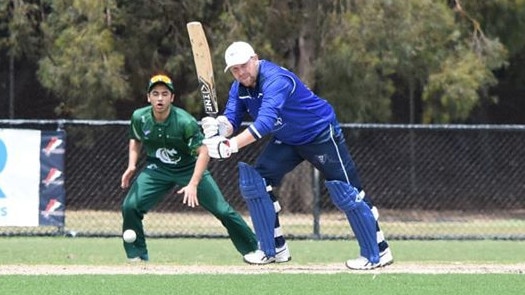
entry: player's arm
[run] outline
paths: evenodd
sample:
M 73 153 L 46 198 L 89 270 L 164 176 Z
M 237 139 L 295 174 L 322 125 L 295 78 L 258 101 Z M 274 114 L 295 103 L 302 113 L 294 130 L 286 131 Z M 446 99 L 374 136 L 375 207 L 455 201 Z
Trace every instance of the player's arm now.
M 285 78 L 288 76 L 281 76 L 268 84 L 263 91 L 264 95 L 263 101 L 257 117 L 251 125 L 236 136 L 228 139 L 221 135 L 208 138 L 204 141 L 208 148 L 210 157 L 221 159 L 230 157 L 232 153 L 236 153 L 240 149 L 262 138 L 274 129 L 279 116 L 279 113 L 283 106 L 287 97 L 295 90 L 293 80 Z M 230 100 L 233 98 L 230 95 Z
M 259 137 L 254 136 L 253 131 L 249 128 L 247 128 L 237 135 L 231 138 L 226 140 L 226 145 L 228 146 L 230 154 L 238 152 L 239 149 L 249 145 L 250 144 L 256 141 Z
M 219 135 L 208 138 L 202 141 L 206 146 L 210 157 L 220 159 L 229 158 L 232 153 L 237 153 L 240 148 L 249 145 L 255 141 L 255 137 L 246 129 L 236 136 L 228 140 L 226 137 Z
M 223 115 L 216 117 L 209 116 L 202 119 L 202 128 L 206 139 L 218 135 L 226 137 L 230 137 L 234 132 L 238 130 L 242 122 L 242 118 L 247 110 L 244 105 L 237 97 L 239 96 L 238 91 L 238 82 L 234 82 L 234 83 L 230 90 L 229 95 Z
M 264 95 L 260 109 L 259 109 L 257 117 L 251 125 L 247 129 L 257 141 L 273 131 L 282 127 L 278 124 L 282 124 L 285 122 L 280 122 L 280 118 L 284 104 L 285 104 L 287 99 L 291 96 L 295 89 L 295 85 L 293 79 L 285 75 L 282 75 L 275 78 L 271 81 L 266 82 L 262 91 Z
M 235 81 L 232 85 L 228 94 L 228 97 L 223 114 L 228 120 L 232 126 L 234 132 L 238 131 L 242 123 L 243 118 L 247 111 L 245 103 L 239 99 L 239 82 Z
M 208 150 L 202 141 L 203 139 L 203 135 L 200 131 L 200 127 L 195 119 L 191 116 L 189 123 L 185 125 L 184 130 L 185 134 L 184 136 L 190 152 L 192 156 L 196 157 L 196 160 L 192 175 L 187 185 L 180 189 L 177 193 L 184 194 L 183 199 L 183 204 L 186 204 L 191 207 L 199 206 L 197 195 L 197 188 L 201 180 L 209 162 Z
M 246 146 L 256 141 L 256 139 L 253 135 L 248 128 L 247 128 L 240 133 L 236 136 L 230 139 L 230 141 L 235 141 L 236 146 L 237 150 Z
M 128 164 L 127 168 L 123 174 L 121 180 L 121 187 L 124 188 L 128 188 L 130 183 L 130 181 L 134 174 L 136 170 L 136 166 L 139 158 L 141 149 L 143 144 L 139 141 L 135 139 L 130 139 L 129 143 L 129 147 Z
M 197 158 L 191 179 L 186 186 L 180 189 L 177 193 L 184 194 L 183 199 L 183 204 L 186 204 L 190 207 L 194 207 L 199 206 L 197 194 L 197 188 L 207 167 L 210 158 L 208 155 L 208 151 L 206 145 L 202 145 L 196 150 L 197 154 Z
M 280 112 L 286 100 L 294 89 L 293 80 L 284 78 L 287 76 L 282 76 L 269 83 L 264 90 L 264 97 L 257 117 L 251 125 L 236 136 L 230 139 L 229 145 L 233 154 L 240 149 L 262 138 L 269 133 L 275 128 Z

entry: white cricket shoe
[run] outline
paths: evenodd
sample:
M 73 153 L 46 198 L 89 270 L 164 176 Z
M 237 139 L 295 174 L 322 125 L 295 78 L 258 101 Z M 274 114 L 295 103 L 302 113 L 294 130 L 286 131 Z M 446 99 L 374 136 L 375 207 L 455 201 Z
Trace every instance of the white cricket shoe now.
M 383 267 L 388 265 L 393 264 L 394 260 L 392 253 L 389 247 L 382 252 L 380 254 L 380 263 L 379 261 L 380 267 Z
M 366 258 L 362 256 L 355 259 L 351 259 L 346 261 L 345 265 L 350 269 L 357 270 L 370 270 L 376 268 L 380 266 L 380 263 L 373 263 L 371 262 Z
M 244 262 L 248 263 L 249 264 L 262 265 L 271 263 L 275 262 L 275 257 L 269 257 L 261 250 L 257 250 L 244 255 L 243 258 Z
M 291 257 L 289 249 L 286 243 L 283 247 L 276 248 L 276 257 L 269 257 L 261 250 L 257 250 L 249 253 L 243 256 L 243 261 L 249 264 L 262 265 L 271 263 L 275 262 L 278 263 L 282 263 L 290 261 Z
M 369 270 L 377 268 L 386 266 L 391 264 L 394 262 L 392 253 L 389 247 L 380 253 L 380 259 L 378 263 L 374 263 L 370 262 L 367 258 L 363 257 L 362 256 L 356 259 L 352 259 L 348 260 L 345 264 L 349 269 L 358 270 Z
M 280 263 L 282 263 L 287 262 L 291 260 L 291 256 L 287 243 L 286 243 L 280 248 L 276 248 L 276 251 L 275 262 Z

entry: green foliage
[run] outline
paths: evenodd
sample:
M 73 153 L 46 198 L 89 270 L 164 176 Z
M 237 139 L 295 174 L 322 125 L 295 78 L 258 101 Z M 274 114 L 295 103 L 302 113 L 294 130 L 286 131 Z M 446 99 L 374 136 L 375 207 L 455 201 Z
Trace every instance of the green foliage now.
M 480 0 L 472 0 L 468 1 L 462 1 L 461 4 L 470 17 L 477 20 L 480 24 L 481 28 L 489 38 L 498 38 L 508 51 L 510 56 L 516 55 L 523 51 L 525 44 L 525 0 L 494 0 L 490 1 Z
M 341 122 L 390 122 L 394 120 L 392 98 L 398 98 L 397 106 L 420 105 L 422 109 L 411 115 L 418 122 L 459 122 L 467 119 L 480 102 L 496 101 L 487 95 L 496 82 L 493 72 L 507 68 L 509 57 L 515 64 L 510 64 L 514 83 L 519 83 L 524 71 L 519 62 L 525 43 L 525 0 L 458 1 L 461 5 L 451 10 L 447 1 L 413 0 L 401 1 L 383 0 L 329 1 L 264 1 L 246 0 L 216 1 L 206 0 L 184 1 L 111 0 L 105 1 L 73 0 L 20 0 L 0 2 L 0 48 L 6 48 L 15 57 L 37 63 L 39 67 L 38 76 L 42 85 L 57 96 L 61 102 L 57 109 L 59 117 L 92 118 L 116 118 L 119 105 L 139 106 L 144 104 L 145 81 L 154 72 L 168 72 L 175 81 L 178 102 L 196 116 L 202 113 L 190 46 L 185 26 L 188 21 L 199 20 L 204 24 L 213 54 L 220 107 L 224 106 L 231 76 L 222 72 L 224 50 L 234 40 L 246 40 L 253 44 L 260 57 L 277 62 L 298 73 L 314 90 L 334 104 Z
M 5 47 L 9 49 L 10 54 L 16 57 L 20 57 L 24 56 L 29 59 L 37 59 L 40 55 L 42 48 L 42 43 L 41 32 L 39 26 L 42 20 L 41 18 L 42 12 L 39 6 L 39 1 L 4 1 L 0 6 L 0 31 L 5 30 L 9 33 L 5 36 L 0 37 L 0 48 Z
M 178 103 L 182 104 L 188 111 L 194 114 L 201 113 L 202 107 L 197 87 L 198 83 L 186 27 L 186 22 L 197 20 L 202 22 L 208 35 L 210 45 L 213 49 L 214 44 L 209 22 L 213 22 L 217 8 L 213 7 L 214 1 L 206 0 L 190 1 L 151 1 L 140 0 L 136 1 L 119 1 L 118 17 L 113 26 L 115 37 L 119 41 L 116 49 L 126 57 L 126 71 L 129 75 L 128 82 L 132 90 L 135 102 L 145 102 L 145 91 L 147 79 L 156 72 L 163 72 L 169 74 L 174 80 Z
M 424 108 L 423 123 L 447 123 L 467 119 L 470 112 L 478 103 L 480 98 L 477 90 L 495 84 L 496 80 L 491 72 L 477 55 L 471 51 L 465 51 L 463 56 L 449 56 L 442 64 L 441 72 L 432 73 L 429 77 L 428 82 L 423 93 L 423 99 L 428 105 Z
M 431 73 L 422 95 L 422 99 L 426 103 L 423 112 L 423 123 L 446 123 L 462 121 L 467 119 L 473 109 L 478 106 L 483 99 L 496 102 L 495 98 L 486 96 L 486 89 L 498 83 L 492 71 L 506 66 L 507 50 L 497 39 L 489 39 L 481 29 L 478 21 L 469 16 L 466 12 L 460 10 L 461 21 L 465 22 L 473 29 L 468 38 L 461 38 L 456 41 L 438 70 Z
M 340 37 L 336 37 L 330 44 L 325 47 L 326 52 L 319 69 L 320 79 L 318 85 L 319 93 L 330 101 L 333 105 L 337 106 L 336 111 L 339 119 L 344 122 L 361 122 L 369 120 L 386 121 L 390 118 L 390 111 L 389 98 L 394 89 L 391 81 L 383 78 L 378 70 L 380 61 L 376 55 L 372 54 L 363 46 L 359 47 L 360 43 L 348 42 Z M 347 32 L 351 32 L 350 28 Z
M 389 122 L 391 118 L 390 98 L 394 92 L 411 101 L 419 93 L 426 91 L 422 98 L 429 102 L 424 107 L 424 122 L 449 122 L 466 119 L 479 100 L 478 90 L 494 85 L 495 79 L 490 71 L 504 65 L 504 48 L 498 41 L 481 36 L 473 36 L 456 25 L 453 12 L 443 3 L 416 0 L 418 1 L 370 1 L 360 2 L 354 10 L 345 13 L 344 18 L 331 18 L 331 31 L 326 36 L 324 49 L 318 70 L 321 82 L 320 92 L 338 106 L 339 116 L 345 121 L 358 121 Z M 457 58 L 458 55 L 479 58 Z M 462 68 L 457 67 L 458 59 L 462 62 Z M 470 47 L 463 46 L 470 42 Z
M 7 1 L 4 1 L 0 2 L 0 50 L 3 50 L 8 49 L 12 46 L 10 37 L 9 26 L 11 20 L 10 15 L 10 3 Z
M 285 63 L 286 50 L 294 50 L 289 43 L 296 39 L 296 31 L 291 28 L 297 25 L 295 16 L 285 1 L 271 1 L 267 0 L 259 1 L 252 1 L 234 0 L 225 2 L 216 22 L 210 27 L 212 44 L 212 52 L 218 88 L 219 106 L 220 110 L 224 106 L 232 79 L 231 73 L 222 73 L 225 65 L 224 54 L 226 49 L 232 42 L 242 40 L 250 43 L 261 59 L 267 59 L 280 64 L 294 70 L 293 65 Z
M 82 0 L 76 1 L 56 1 L 47 29 L 52 31 L 51 35 L 57 32 L 47 56 L 40 61 L 39 75 L 42 85 L 54 91 L 62 100 L 62 105 L 57 110 L 61 116 L 70 116 L 78 118 L 112 118 L 116 115 L 112 105 L 115 101 L 126 97 L 128 86 L 125 80 L 124 67 L 124 56 L 115 49 L 115 41 L 109 25 L 109 6 L 102 10 L 96 1 Z M 55 28 L 62 28 L 58 32 Z

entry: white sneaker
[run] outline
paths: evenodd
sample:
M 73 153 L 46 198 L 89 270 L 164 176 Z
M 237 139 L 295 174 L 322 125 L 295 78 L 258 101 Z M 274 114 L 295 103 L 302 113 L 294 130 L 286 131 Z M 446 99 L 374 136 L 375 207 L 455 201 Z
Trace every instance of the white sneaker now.
M 244 262 L 251 264 L 262 265 L 272 263 L 276 261 L 275 257 L 267 257 L 265 253 L 261 250 L 257 250 L 244 255 L 243 258 Z
M 391 264 L 394 262 L 392 253 L 389 247 L 379 254 L 380 258 L 379 263 L 374 263 L 370 262 L 367 258 L 363 257 L 362 256 L 356 259 L 352 259 L 348 260 L 345 264 L 349 269 L 360 270 L 369 270 L 374 269 L 379 267 L 383 267 Z
M 367 258 L 361 256 L 356 259 L 351 259 L 346 261 L 345 265 L 350 269 L 357 270 L 370 270 L 376 268 L 380 266 L 380 263 L 374 263 L 370 262 Z
M 393 256 L 389 247 L 382 252 L 380 254 L 380 262 L 379 260 L 380 267 L 383 267 L 392 264 L 394 261 Z
M 269 257 L 261 250 L 257 250 L 249 253 L 243 256 L 243 260 L 247 263 L 252 264 L 262 265 L 272 263 L 274 262 L 281 263 L 287 262 L 291 260 L 291 257 L 289 249 L 286 243 L 283 247 L 276 248 L 276 257 Z
M 287 262 L 291 260 L 291 257 L 289 249 L 287 245 L 287 243 L 286 243 L 280 248 L 276 248 L 276 251 L 275 262 L 280 263 L 282 263 Z

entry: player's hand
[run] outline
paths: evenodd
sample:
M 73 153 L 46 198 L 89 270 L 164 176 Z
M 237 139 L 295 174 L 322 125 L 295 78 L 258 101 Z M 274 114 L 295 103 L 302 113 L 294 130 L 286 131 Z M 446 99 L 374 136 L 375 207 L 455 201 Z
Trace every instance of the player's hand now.
M 202 124 L 203 132 L 206 138 L 210 138 L 217 135 L 227 137 L 233 134 L 233 126 L 225 116 L 219 116 L 216 118 L 208 116 L 203 118 L 201 124 Z
M 215 137 L 208 138 L 203 140 L 203 144 L 207 146 L 209 156 L 212 158 L 221 159 L 229 158 L 232 153 L 238 152 L 238 147 L 237 143 L 236 138 L 228 139 L 223 136 L 213 136 Z
M 219 135 L 226 137 L 228 137 L 232 135 L 233 133 L 233 127 L 232 125 L 227 118 L 227 117 L 221 115 L 217 117 L 217 120 L 219 124 Z
M 129 187 L 130 181 L 136 170 L 136 167 L 128 167 L 121 177 L 121 188 L 125 189 Z
M 207 116 L 209 117 L 206 117 L 202 118 L 201 123 L 203 130 L 203 131 L 205 138 L 210 138 L 214 136 L 219 135 L 219 122 L 216 118 Z
M 199 204 L 197 196 L 197 187 L 194 185 L 188 184 L 188 185 L 184 187 L 177 191 L 178 194 L 184 194 L 183 199 L 183 204 L 187 204 L 188 206 L 193 208 L 197 206 L 199 206 Z

